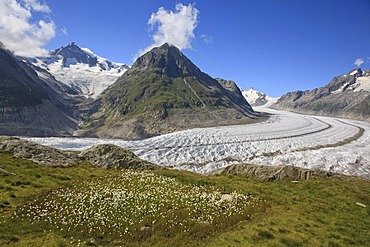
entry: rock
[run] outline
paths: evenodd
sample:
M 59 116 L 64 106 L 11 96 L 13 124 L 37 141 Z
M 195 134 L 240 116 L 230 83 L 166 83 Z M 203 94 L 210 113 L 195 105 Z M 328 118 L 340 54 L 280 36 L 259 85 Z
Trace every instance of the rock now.
M 226 201 L 231 202 L 233 200 L 233 196 L 229 194 L 222 194 L 221 196 L 221 200 L 219 201 L 223 202 L 221 201 Z
M 13 137 L 0 136 L 0 151 L 11 153 L 15 157 L 30 160 L 38 164 L 48 166 L 68 166 L 77 165 L 82 160 L 87 160 L 93 165 L 98 167 L 107 168 L 153 169 L 155 169 L 157 166 L 139 158 L 132 152 L 123 148 L 113 145 L 106 144 L 102 145 L 98 145 L 83 151 L 78 154 L 74 152 L 65 151 L 41 145 L 28 141 Z M 1 172 L 6 173 L 6 171 L 0 171 Z
M 366 208 L 368 207 L 364 204 L 357 202 L 356 201 L 356 205 L 360 206 L 364 208 Z
M 8 137 L 0 136 L 0 151 L 11 153 L 14 157 L 26 159 L 30 160 L 38 164 L 48 166 L 68 166 L 77 165 L 79 159 L 76 153 L 64 151 L 49 147 L 40 145 L 32 142 L 13 137 Z
M 95 166 L 106 168 L 122 168 L 129 169 L 127 168 L 134 169 L 153 169 L 157 167 L 157 166 L 146 161 L 139 159 L 135 154 L 130 151 L 120 147 L 114 145 L 108 144 L 104 144 L 102 145 L 98 145 L 81 152 L 78 156 L 90 162 Z
M 0 168 L 0 173 L 2 173 L 8 175 L 17 175 L 14 173 L 8 172 L 8 171 L 2 168 Z
M 211 172 L 211 175 L 220 174 L 227 174 L 238 175 L 263 181 L 284 180 L 292 180 L 296 182 L 298 180 L 307 180 L 311 178 L 317 176 L 321 177 L 336 176 L 340 176 L 333 173 L 319 170 L 311 170 L 297 167 L 289 166 L 265 166 L 242 164 L 235 165 L 231 165 L 227 167 Z

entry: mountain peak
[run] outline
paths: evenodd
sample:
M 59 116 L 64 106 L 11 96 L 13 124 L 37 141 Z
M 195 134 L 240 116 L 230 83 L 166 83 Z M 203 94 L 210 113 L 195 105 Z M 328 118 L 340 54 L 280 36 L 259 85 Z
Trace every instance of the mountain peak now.
M 85 128 L 89 135 L 125 138 L 143 138 L 189 128 L 211 126 L 226 124 L 237 124 L 254 121 L 259 116 L 243 98 L 240 91 L 233 81 L 219 79 L 220 82 L 204 73 L 174 46 L 166 43 L 149 51 L 137 59 L 132 67 L 111 86 L 107 88 L 98 100 L 99 106 L 91 110 L 95 113 L 86 121 Z M 98 125 L 94 125 L 101 114 L 105 114 L 104 119 Z
M 277 99 L 278 98 L 273 98 L 269 96 L 262 92 L 256 90 L 252 87 L 251 86 L 248 90 L 244 91 L 242 91 L 242 94 L 247 101 L 248 102 L 253 106 L 257 106 L 268 105 L 274 103 Z
M 75 42 L 71 42 L 65 47 L 61 47 L 51 52 L 51 55 L 59 55 L 63 57 L 63 66 L 68 67 L 71 65 L 79 63 L 84 63 L 89 65 L 90 66 L 96 66 L 98 62 L 96 55 L 92 54 L 89 53 L 80 48 Z
M 89 49 L 79 47 L 75 42 L 71 42 L 66 46 L 62 46 L 49 53 L 50 55 L 46 57 L 42 57 L 28 61 L 35 66 L 44 69 L 55 77 L 56 80 L 70 88 L 70 91 L 88 97 L 97 97 L 106 88 L 122 75 L 128 68 L 126 64 L 114 62 L 99 56 Z
M 76 44 L 77 43 L 73 41 L 69 43 L 67 47 L 73 46 L 77 46 L 78 47 L 78 45 Z
M 199 74 L 200 70 L 175 46 L 166 43 L 161 46 L 154 48 L 143 55 L 136 60 L 132 67 L 133 69 L 152 68 L 161 68 L 165 74 L 169 75 L 168 76 L 176 78 L 176 77 L 193 76 Z

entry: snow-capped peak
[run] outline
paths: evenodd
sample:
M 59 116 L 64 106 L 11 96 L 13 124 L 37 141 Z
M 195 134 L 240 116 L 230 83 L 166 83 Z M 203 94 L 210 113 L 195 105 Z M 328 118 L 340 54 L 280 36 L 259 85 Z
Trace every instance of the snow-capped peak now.
M 248 88 L 250 89 L 244 91 L 241 88 L 242 94 L 249 104 L 253 106 L 260 106 L 268 104 L 271 104 L 277 101 L 277 98 L 273 98 L 269 96 L 264 93 L 260 92 L 256 90 L 252 87 Z
M 370 70 L 364 71 L 363 71 L 359 68 L 351 70 L 351 71 L 347 74 L 341 77 L 343 81 L 341 86 L 337 89 L 335 91 L 331 91 L 332 94 L 337 94 L 342 93 L 346 91 L 355 91 L 353 92 L 365 91 L 370 92 Z M 349 80 L 345 79 L 347 78 L 351 78 Z M 354 81 L 353 77 L 355 77 Z
M 113 62 L 97 55 L 91 50 L 87 48 L 80 48 L 75 42 L 71 42 L 67 46 L 63 46 L 51 52 L 49 57 L 38 58 L 31 61 L 34 65 L 44 68 L 50 73 L 59 81 L 77 90 L 81 95 L 94 98 L 101 94 L 104 89 L 115 82 L 128 68 L 126 64 Z

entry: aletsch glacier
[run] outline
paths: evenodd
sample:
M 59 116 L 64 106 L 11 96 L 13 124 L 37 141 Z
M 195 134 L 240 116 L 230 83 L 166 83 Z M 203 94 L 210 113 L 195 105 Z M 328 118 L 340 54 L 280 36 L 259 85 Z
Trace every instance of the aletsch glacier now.
M 241 162 L 249 164 L 264 165 L 287 165 L 317 169 L 370 178 L 370 123 L 352 120 L 317 116 L 310 116 L 256 107 L 256 110 L 268 112 L 273 114 L 268 121 L 256 124 L 192 129 L 159 136 L 137 141 L 126 141 L 115 139 L 78 138 L 59 138 L 55 137 L 39 138 L 24 138 L 41 144 L 67 150 L 82 150 L 98 144 L 114 144 L 131 150 L 138 156 L 143 159 L 162 166 L 169 166 L 179 169 L 183 169 L 200 173 L 206 173 L 216 169 Z

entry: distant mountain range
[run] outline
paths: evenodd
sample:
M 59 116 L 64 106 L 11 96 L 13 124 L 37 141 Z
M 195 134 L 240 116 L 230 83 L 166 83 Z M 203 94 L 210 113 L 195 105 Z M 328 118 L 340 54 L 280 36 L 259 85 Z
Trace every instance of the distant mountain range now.
M 69 136 L 73 135 L 114 138 L 138 139 L 190 128 L 259 122 L 264 115 L 253 110 L 251 106 L 270 106 L 274 108 L 313 114 L 317 114 L 370 120 L 370 70 L 355 69 L 344 75 L 335 77 L 327 86 L 312 90 L 291 92 L 284 95 L 277 100 L 251 88 L 242 92 L 235 82 L 219 78 L 214 79 L 202 71 L 174 46 L 167 44 L 155 48 L 138 58 L 132 66 L 113 62 L 98 56 L 86 48 L 81 48 L 75 42 L 50 52 L 50 56 L 32 59 L 14 56 L 0 42 L 0 134 L 7 135 L 48 136 Z
M 248 101 L 251 106 L 261 106 L 266 105 L 264 106 L 269 106 L 276 102 L 278 99 L 279 98 L 274 98 L 267 95 L 266 94 L 256 90 L 252 87 L 245 91 L 242 90 L 242 94 L 247 101 Z
M 131 68 L 111 86 L 105 90 L 99 98 L 93 102 L 82 127 L 83 131 L 82 135 L 105 137 L 111 137 L 142 138 L 189 128 L 254 122 L 259 116 L 244 99 L 235 83 L 228 81 L 217 81 L 201 71 L 175 46 L 165 44 L 160 47 L 155 48 L 138 58 Z
M 47 71 L 49 73 L 54 76 L 57 81 L 61 82 L 70 88 L 69 93 L 95 98 L 103 92 L 108 86 L 112 84 L 127 70 L 129 66 L 125 64 L 112 62 L 95 54 L 90 50 L 86 48 L 80 48 L 74 41 L 65 47 L 61 47 L 53 51 L 51 51 L 49 56 L 31 59 L 22 58 L 33 66 L 38 73 L 40 77 L 45 76 L 43 72 Z
M 352 118 L 370 121 L 370 70 L 362 71 L 359 67 L 343 75 L 334 77 L 330 83 L 323 87 L 313 89 L 313 90 L 289 92 L 281 97 L 273 106 L 274 108 L 294 111 L 304 113 L 326 115 L 331 116 Z

